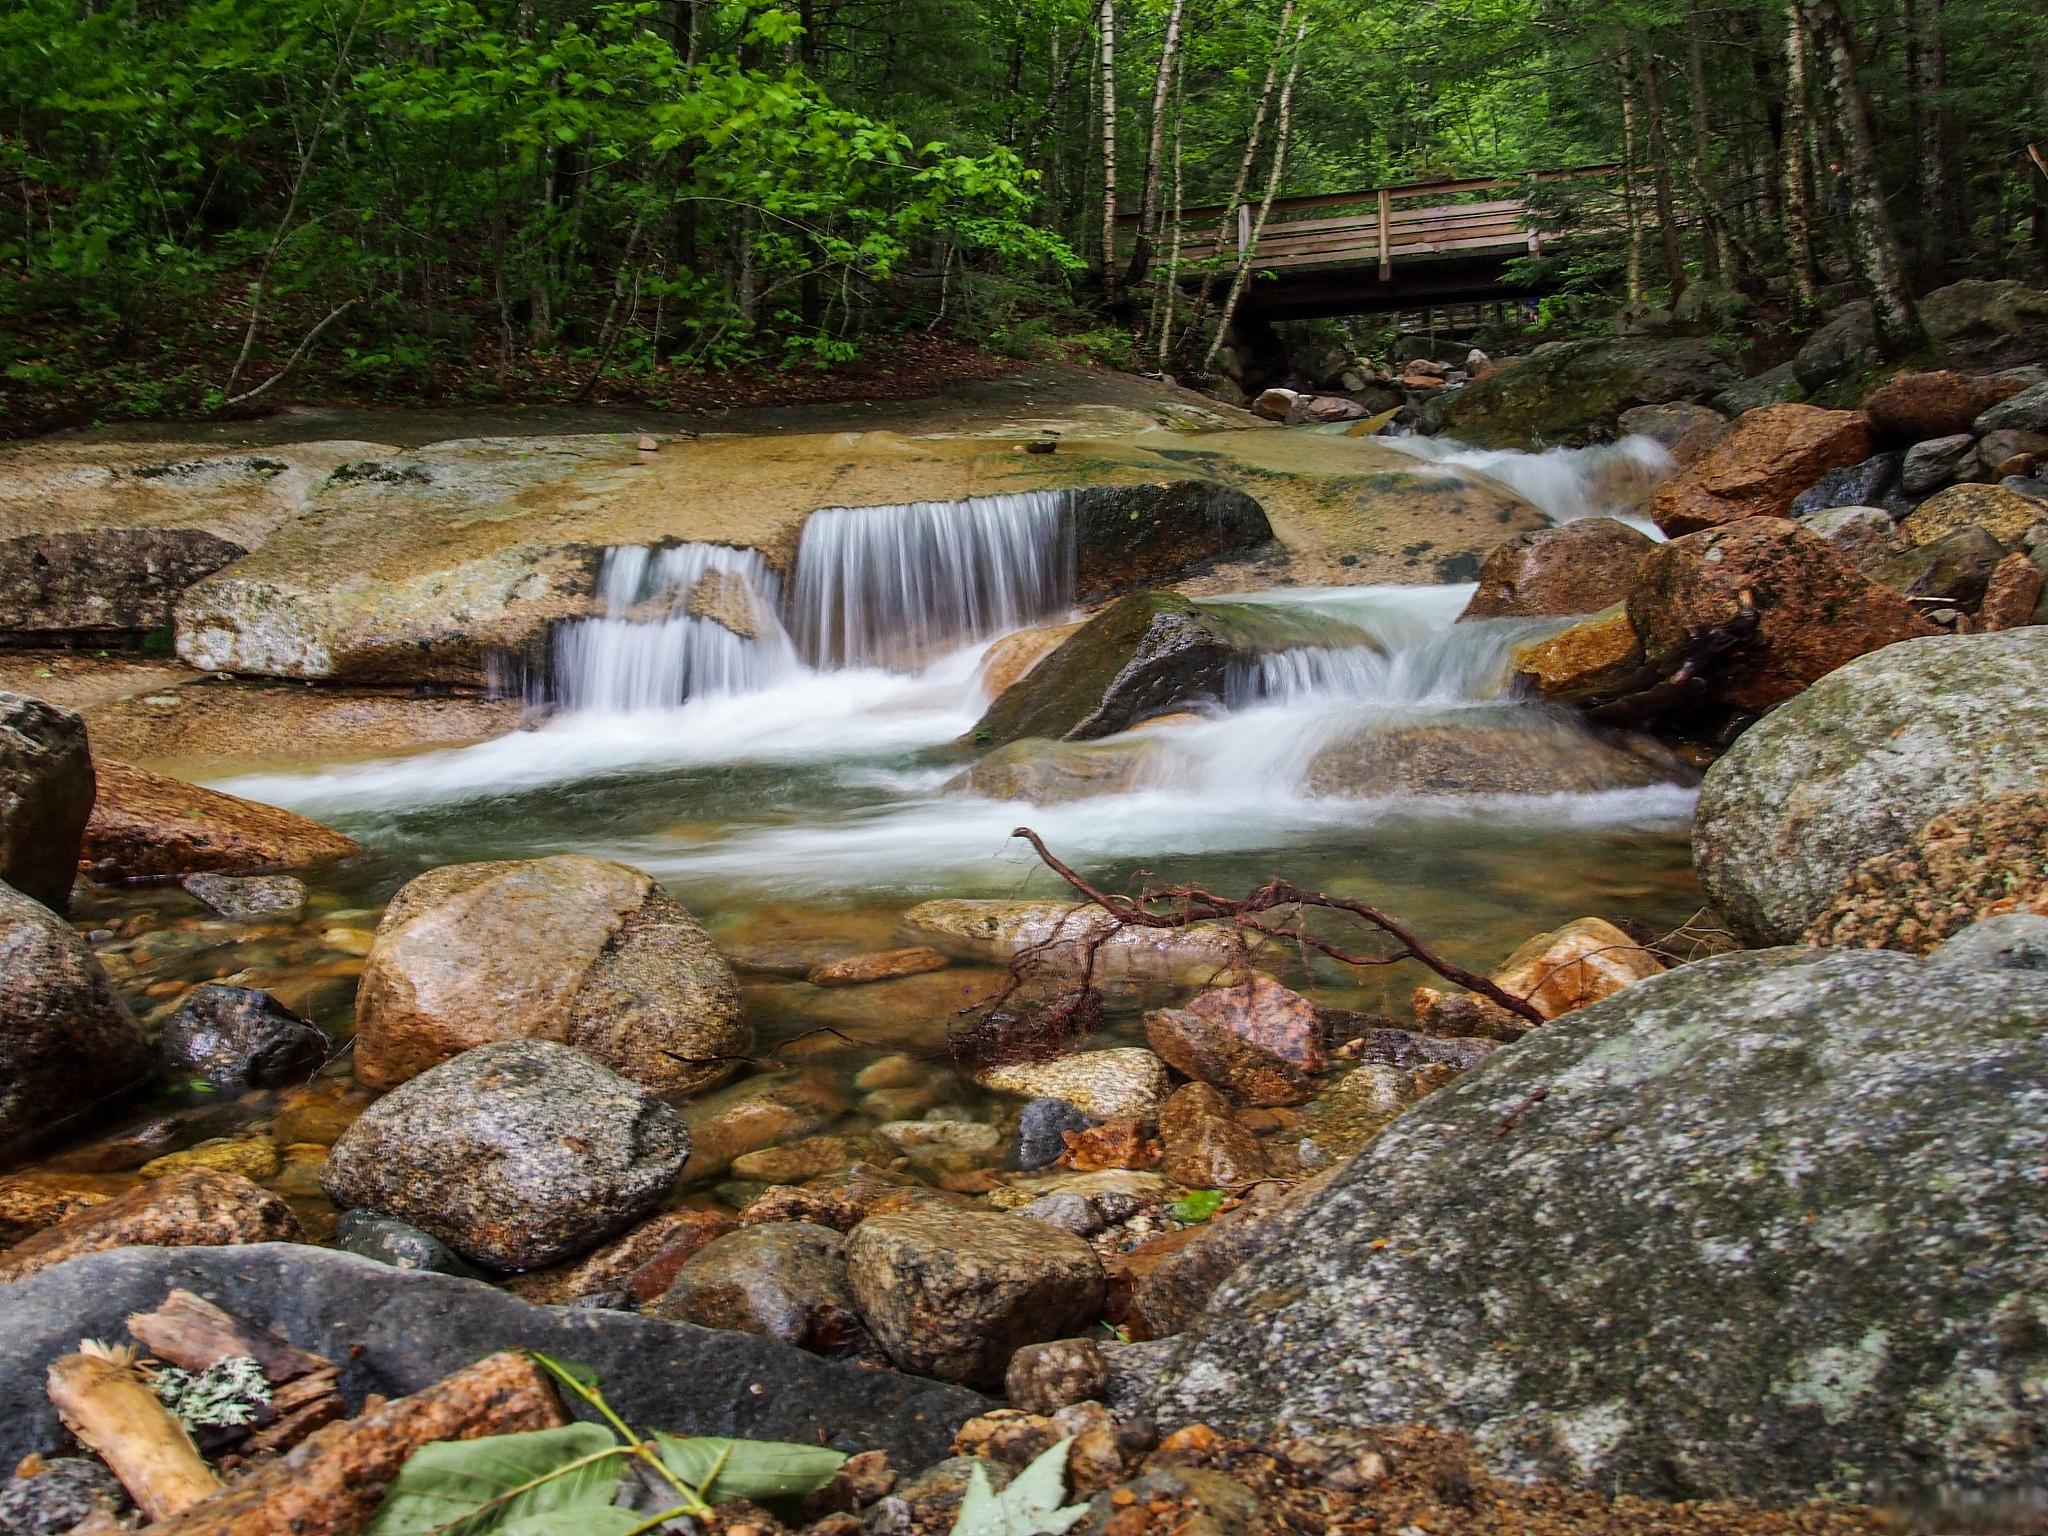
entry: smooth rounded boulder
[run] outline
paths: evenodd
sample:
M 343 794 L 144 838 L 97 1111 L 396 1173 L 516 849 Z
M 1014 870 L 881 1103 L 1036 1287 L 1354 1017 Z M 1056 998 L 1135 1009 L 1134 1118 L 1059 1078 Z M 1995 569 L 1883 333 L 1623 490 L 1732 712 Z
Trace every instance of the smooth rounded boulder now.
M 1594 613 L 1623 598 L 1636 566 L 1655 542 L 1638 529 L 1611 518 L 1582 518 L 1551 528 L 1521 533 L 1492 549 L 1481 566 L 1476 590 L 1459 619 L 1580 615 Z
M 871 1331 L 898 1366 L 915 1373 L 968 1385 L 998 1387 L 1014 1352 L 1024 1345 L 1080 1334 L 1093 1320 L 1103 1301 L 1104 1272 L 1093 1250 L 1078 1237 L 1020 1217 L 927 1209 L 872 1216 L 854 1229 L 845 1246 L 850 1286 Z
M 701 927 L 646 874 L 623 864 L 573 854 L 528 860 L 451 865 L 421 874 L 397 893 L 380 924 L 358 990 L 356 1068 L 359 1079 L 375 1087 L 392 1087 L 474 1047 L 513 1038 L 561 1041 L 657 1093 L 697 1093 L 729 1077 L 751 1046 L 736 979 Z
M 1709 449 L 1657 488 L 1650 511 L 1658 526 L 1673 537 L 1760 515 L 1787 516 L 1795 499 L 1828 471 L 1856 465 L 1870 456 L 1874 447 L 1866 418 L 1856 412 L 1833 411 L 1787 402 L 1745 412 Z
M 574 1048 L 550 1041 L 519 1040 L 478 1047 L 405 1083 L 368 1109 L 334 1146 L 321 1174 L 322 1187 L 338 1207 L 374 1210 L 420 1227 L 474 1263 L 498 1270 L 527 1270 L 581 1253 L 651 1210 L 676 1180 L 689 1151 L 689 1134 L 675 1108 Z
M 83 836 L 95 799 L 95 776 L 84 722 L 78 714 L 25 695 L 0 691 L 0 881 L 57 911 L 66 910 L 79 863 Z
M 272 1087 L 303 1081 L 316 1073 L 326 1060 L 329 1044 L 326 1034 L 261 991 L 232 985 L 206 984 L 194 989 L 159 1030 L 155 1049 L 160 1072 L 168 1079 L 197 1078 L 217 1088 L 244 1086 Z
M 102 758 L 96 764 L 98 790 L 84 838 L 84 857 L 94 875 L 117 879 L 150 878 L 206 872 L 237 874 L 307 866 L 361 852 L 358 844 L 341 833 L 289 811 L 200 786 L 130 764 Z
M 1226 1435 L 1429 1423 L 1467 1435 L 1500 1470 L 1670 1498 L 1796 1499 L 1815 1493 L 1876 1502 L 2018 1497 L 2048 1480 L 2048 1448 L 2029 1405 L 2048 1365 L 2038 1278 L 2048 1258 L 2048 1126 L 2028 1109 L 2048 1077 L 2048 975 L 1937 964 L 1887 952 L 1778 950 L 1718 957 L 1665 972 L 1531 1034 L 1399 1116 L 1217 1290 L 1141 1405 L 1162 1423 L 1204 1422 Z
M 2019 545 L 2030 531 L 2048 523 L 2048 503 L 2001 485 L 1967 484 L 1948 487 L 1920 504 L 1900 523 L 1900 532 L 1913 546 L 1927 545 L 1965 529 L 1978 528 L 2006 546 Z
M 1752 943 L 1792 943 L 1820 916 L 1863 861 L 1906 845 L 1936 816 L 1977 801 L 2039 789 L 2048 779 L 2048 628 L 2034 627 L 1993 634 L 1927 638 L 1892 646 L 1849 663 L 1747 730 L 1705 776 L 1694 817 L 1694 860 L 1707 895 L 1733 930 Z
M 150 1075 L 150 1050 L 141 1027 L 117 994 L 99 962 L 71 928 L 42 903 L 0 883 L 0 1167 L 15 1160 L 75 1122 L 140 1088 Z

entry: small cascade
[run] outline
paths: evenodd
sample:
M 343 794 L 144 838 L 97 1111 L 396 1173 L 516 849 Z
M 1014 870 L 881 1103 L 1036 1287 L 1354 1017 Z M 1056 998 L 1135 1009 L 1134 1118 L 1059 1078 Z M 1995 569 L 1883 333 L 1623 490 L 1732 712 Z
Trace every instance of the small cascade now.
M 793 593 L 793 621 L 802 655 L 821 667 L 914 664 L 944 646 L 966 644 L 1061 613 L 1073 604 L 1076 578 L 1075 530 L 1070 492 L 1043 491 L 934 502 L 823 509 L 807 519 L 800 544 Z
M 1640 527 L 1657 539 L 1663 536 L 1638 510 L 1653 488 L 1675 468 L 1669 451 L 1653 438 L 1636 434 L 1610 444 L 1529 452 L 1475 448 L 1452 439 L 1412 436 L 1374 439 L 1387 446 L 1424 461 L 1469 469 L 1496 481 L 1541 510 L 1555 524 L 1587 517 L 1611 517 Z
M 596 584 L 603 615 L 561 624 L 554 631 L 548 693 L 554 701 L 570 711 L 619 713 L 676 707 L 687 698 L 754 691 L 784 677 L 802 664 L 780 617 L 781 581 L 757 551 L 694 542 L 661 549 L 622 545 L 605 551 Z

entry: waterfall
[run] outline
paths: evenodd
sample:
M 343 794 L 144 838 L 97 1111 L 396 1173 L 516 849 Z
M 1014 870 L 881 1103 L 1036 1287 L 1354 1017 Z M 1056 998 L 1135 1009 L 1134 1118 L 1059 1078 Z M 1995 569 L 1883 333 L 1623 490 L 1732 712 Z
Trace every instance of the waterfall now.
M 603 615 L 559 624 L 553 634 L 549 692 L 554 700 L 571 711 L 616 713 L 676 707 L 688 697 L 755 691 L 801 665 L 780 616 L 781 582 L 758 551 L 693 542 L 663 549 L 619 545 L 604 552 L 596 584 Z
M 1651 437 L 1635 434 L 1613 443 L 1577 448 L 1553 448 L 1537 452 L 1480 449 L 1451 439 L 1416 436 L 1373 439 L 1412 457 L 1474 471 L 1492 479 L 1537 507 L 1555 524 L 1587 517 L 1611 517 L 1638 527 L 1660 540 L 1663 536 L 1639 509 L 1652 487 L 1670 473 L 1675 464 L 1667 448 Z
M 1073 604 L 1076 552 L 1071 493 L 1040 491 L 936 502 L 824 509 L 808 518 L 800 541 L 793 595 L 793 620 L 801 653 L 815 665 L 834 667 L 903 663 L 929 654 L 940 646 L 979 640 L 1063 612 Z

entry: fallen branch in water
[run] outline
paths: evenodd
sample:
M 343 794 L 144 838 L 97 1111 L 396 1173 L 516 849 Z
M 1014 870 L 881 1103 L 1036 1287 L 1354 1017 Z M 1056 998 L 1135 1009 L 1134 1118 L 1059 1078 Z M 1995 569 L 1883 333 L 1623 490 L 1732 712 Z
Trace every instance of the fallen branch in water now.
M 1127 929 L 1180 930 L 1207 923 L 1226 927 L 1236 940 L 1236 959 L 1217 974 L 1251 971 L 1255 944 L 1280 943 L 1315 952 L 1349 966 L 1380 967 L 1413 960 L 1446 980 L 1493 1003 L 1535 1026 L 1547 1021 L 1534 1005 L 1437 953 L 1404 923 L 1368 904 L 1302 888 L 1282 879 L 1271 880 L 1241 898 L 1230 898 L 1193 884 L 1179 884 L 1129 895 L 1102 891 L 1052 853 L 1034 830 L 1020 826 L 1011 835 L 1028 841 L 1046 867 L 1111 920 L 1070 935 L 1060 931 L 1020 951 L 1012 960 L 1007 987 L 981 1010 L 986 1020 L 1019 992 L 1052 949 L 1072 944 L 1079 946 L 1078 982 L 1034 1019 L 1032 1046 L 1058 1048 L 1095 1027 L 1102 1006 L 1094 982 L 1098 953 Z M 1305 914 L 1312 910 L 1332 911 L 1393 942 L 1389 948 L 1370 950 L 1345 947 L 1308 931 Z M 986 1030 L 955 1035 L 956 1055 L 987 1055 L 991 1044 Z

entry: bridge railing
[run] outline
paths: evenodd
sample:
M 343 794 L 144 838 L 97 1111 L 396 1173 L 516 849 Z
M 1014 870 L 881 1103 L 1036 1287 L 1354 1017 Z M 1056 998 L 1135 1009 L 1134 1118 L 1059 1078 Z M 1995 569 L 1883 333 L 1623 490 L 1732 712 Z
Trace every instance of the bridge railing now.
M 1549 183 L 1613 180 L 1622 168 L 1606 165 L 1502 177 L 1401 184 L 1350 192 L 1277 199 L 1257 243 L 1256 262 L 1260 268 L 1378 265 L 1380 280 L 1389 281 L 1396 262 L 1463 253 L 1508 252 L 1541 253 L 1547 229 L 1526 195 L 1531 187 Z M 1192 264 L 1241 257 L 1253 242 L 1253 208 L 1242 204 L 1235 211 L 1234 228 L 1218 243 L 1215 232 L 1228 211 L 1222 204 L 1182 210 L 1182 261 Z M 1137 215 L 1126 215 L 1118 222 L 1134 235 Z M 1521 194 L 1490 199 L 1479 196 L 1489 191 Z

